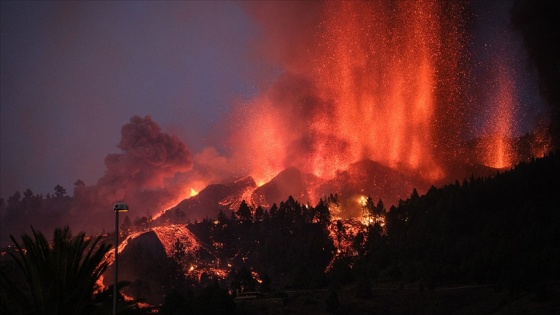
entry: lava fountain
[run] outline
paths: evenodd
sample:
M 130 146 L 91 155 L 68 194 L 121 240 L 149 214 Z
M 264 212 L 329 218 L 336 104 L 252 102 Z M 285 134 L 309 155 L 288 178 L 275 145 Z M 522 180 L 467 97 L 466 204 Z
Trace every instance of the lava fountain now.
M 449 85 L 458 81 L 460 58 L 461 27 L 446 29 L 447 24 L 460 25 L 460 8 L 445 12 L 447 4 L 441 4 L 435 1 L 377 1 L 369 2 L 347 1 L 321 3 L 320 17 L 307 46 L 293 48 L 298 50 L 282 61 L 285 71 L 270 89 L 247 106 L 244 123 L 236 125 L 235 141 L 243 152 L 256 152 L 247 162 L 255 179 L 266 181 L 282 170 L 292 166 L 324 178 L 334 177 L 336 171 L 347 168 L 350 163 L 365 159 L 371 159 L 387 166 L 413 172 L 433 182 L 445 176 L 445 170 L 437 159 L 435 132 L 439 132 L 436 118 L 444 116 L 441 112 L 452 112 L 450 104 L 443 106 L 442 91 L 447 91 L 449 104 L 459 87 Z
M 349 146 L 348 152 L 321 152 L 318 156 L 344 154 L 351 162 L 366 158 L 381 162 L 391 167 L 400 167 L 429 170 L 435 179 L 439 176 L 438 167 L 432 157 L 432 119 L 435 111 L 434 94 L 436 76 L 435 57 L 440 49 L 438 34 L 439 29 L 436 5 L 431 2 L 398 2 L 394 3 L 376 2 L 372 3 L 330 2 L 327 10 L 325 24 L 326 31 L 324 48 L 327 52 L 317 70 L 318 86 L 335 105 L 334 115 L 327 113 L 311 126 L 319 131 L 330 131 L 345 140 Z M 329 161 L 315 164 L 315 173 L 323 174 L 334 164 Z
M 504 65 L 500 64 L 497 70 L 497 90 L 495 94 L 495 98 L 492 103 L 498 105 L 491 109 L 489 123 L 486 129 L 490 132 L 485 145 L 485 153 L 484 164 L 491 167 L 498 168 L 506 168 L 512 166 L 513 162 L 513 149 L 511 141 L 513 137 L 515 112 L 514 103 L 515 105 L 515 83 L 512 78 L 512 76 Z

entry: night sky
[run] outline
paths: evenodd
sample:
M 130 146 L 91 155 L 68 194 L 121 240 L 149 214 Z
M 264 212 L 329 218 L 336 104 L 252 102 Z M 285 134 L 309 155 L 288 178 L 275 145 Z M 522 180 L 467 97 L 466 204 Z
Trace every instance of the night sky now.
M 150 116 L 168 133 L 176 135 L 195 153 L 222 136 L 219 126 L 232 105 L 250 98 L 257 93 L 257 87 L 267 75 L 266 68 L 252 56 L 251 45 L 258 31 L 237 2 L 192 2 L 188 1 L 161 3 L 148 1 L 102 2 L 3 2 L 1 13 L 1 196 L 6 197 L 16 191 L 30 188 L 36 193 L 52 192 L 55 185 L 60 184 L 70 192 L 75 180 L 81 179 L 88 184 L 94 184 L 104 171 L 104 156 L 117 151 L 121 128 L 133 115 Z
M 29 188 L 35 193 L 52 193 L 55 185 L 60 184 L 71 193 L 74 181 L 81 179 L 88 185 L 94 185 L 105 172 L 104 158 L 111 153 L 117 153 L 121 127 L 135 115 L 143 117 L 148 115 L 161 126 L 163 132 L 179 137 L 193 155 L 209 147 L 216 148 L 218 154 L 228 154 L 225 140 L 232 111 L 253 99 L 269 86 L 283 71 L 282 66 L 262 54 L 262 43 L 268 41 L 263 36 L 262 23 L 251 17 L 245 3 L 229 1 L 221 2 L 197 2 L 191 1 L 169 2 L 136 1 L 114 2 L 3 2 L 1 6 L 1 52 L 0 197 L 6 198 L 17 190 L 22 191 Z M 507 2 L 500 5 L 487 5 L 484 14 L 479 14 L 480 23 L 473 31 L 473 44 L 481 47 L 474 61 L 484 62 L 486 45 L 495 43 L 495 36 L 505 37 L 495 31 L 507 22 Z M 530 67 L 523 61 L 515 64 L 523 71 L 526 91 L 521 92 L 529 109 L 519 115 L 538 116 L 542 103 L 538 98 Z M 523 50 L 519 41 L 506 49 Z M 267 50 L 274 50 L 276 43 L 266 43 Z M 509 33 L 505 38 L 517 39 Z

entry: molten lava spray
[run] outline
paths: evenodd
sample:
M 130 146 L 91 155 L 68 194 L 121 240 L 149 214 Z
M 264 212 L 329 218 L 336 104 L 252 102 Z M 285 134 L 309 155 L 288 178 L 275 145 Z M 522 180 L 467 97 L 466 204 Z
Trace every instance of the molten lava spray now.
M 479 162 L 487 166 L 500 169 L 512 167 L 521 157 L 523 149 L 523 143 L 514 139 L 523 132 L 523 123 L 524 117 L 531 117 L 528 103 L 535 102 L 536 97 L 530 100 L 522 98 L 528 93 L 522 83 L 530 76 L 528 65 L 524 64 L 524 56 L 515 51 L 522 51 L 520 43 L 511 31 L 511 25 L 506 21 L 509 21 L 509 11 L 499 11 L 503 13 L 491 17 L 481 18 L 481 23 L 488 23 L 491 18 L 503 21 L 493 25 L 479 34 L 484 40 L 479 39 L 478 59 L 474 66 L 478 68 L 473 94 L 482 96 L 472 104 L 479 108 L 478 119 L 483 119 L 478 132 L 481 137 L 481 144 L 479 148 Z M 489 9 L 491 10 L 504 5 L 497 3 L 491 3 Z
M 514 96 L 515 86 L 512 76 L 504 65 L 500 64 L 497 70 L 497 90 L 495 98 L 492 102 L 498 106 L 491 108 L 489 123 L 487 129 L 490 135 L 486 144 L 485 165 L 496 168 L 504 168 L 512 166 L 513 162 L 513 149 L 511 141 L 513 135 L 515 112 L 514 106 L 515 102 Z
M 286 43 L 286 47 L 279 47 L 279 51 L 286 51 L 282 60 L 285 71 L 269 90 L 246 107 L 244 122 L 236 126 L 237 133 L 232 140 L 246 152 L 255 152 L 255 156 L 247 161 L 256 180 L 268 180 L 286 167 L 295 167 L 324 178 L 331 178 L 337 170 L 348 168 L 348 164 L 364 159 L 370 159 L 388 166 L 418 173 L 426 179 L 434 181 L 444 177 L 444 171 L 436 156 L 436 131 L 443 136 L 448 134 L 437 129 L 438 111 L 452 111 L 452 105 L 445 104 L 436 90 L 449 92 L 445 100 L 452 101 L 460 87 L 450 85 L 458 82 L 461 34 L 458 21 L 461 10 L 456 8 L 444 14 L 445 6 L 434 1 L 375 1 L 371 2 L 333 1 L 310 8 L 310 16 L 320 16 L 307 40 L 275 40 L 279 35 L 273 18 L 260 17 L 274 43 Z M 446 24 L 454 24 L 455 28 L 445 29 Z M 256 10 L 258 15 L 267 10 Z M 440 79 L 440 73 L 447 76 Z M 292 23 L 285 20 L 283 25 Z
M 434 114 L 435 57 L 440 48 L 438 37 L 438 20 L 434 18 L 437 13 L 433 3 L 420 3 L 398 2 L 390 5 L 382 2 L 366 3 L 332 2 L 327 9 L 325 26 L 326 32 L 325 48 L 327 52 L 318 68 L 319 88 L 326 93 L 325 98 L 334 100 L 334 113 L 324 113 L 311 127 L 319 131 L 331 132 L 342 138 L 348 145 L 348 152 L 328 152 L 328 143 L 323 142 L 324 151 L 319 156 L 333 156 L 338 160 L 346 159 L 350 162 L 366 158 L 382 162 L 392 167 L 402 166 L 410 169 L 427 168 L 431 170 L 437 168 L 432 157 L 432 128 L 431 121 Z M 314 159 L 315 174 L 324 174 L 331 169 L 333 162 Z

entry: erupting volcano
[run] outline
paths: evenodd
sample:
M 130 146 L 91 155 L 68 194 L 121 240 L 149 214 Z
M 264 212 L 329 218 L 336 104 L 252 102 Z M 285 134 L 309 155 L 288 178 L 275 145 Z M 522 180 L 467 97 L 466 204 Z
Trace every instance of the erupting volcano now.
M 520 73 L 528 59 L 506 24 L 495 26 L 494 12 L 487 17 L 476 15 L 477 6 L 498 7 L 504 12 L 504 5 L 472 3 L 465 1 L 295 1 L 291 2 L 251 2 L 242 4 L 244 18 L 256 23 L 249 60 L 263 67 L 262 73 L 250 74 L 258 86 L 247 97 L 222 101 L 232 104 L 218 120 L 214 133 L 194 148 L 175 135 L 170 135 L 150 116 L 134 116 L 121 130 L 120 153 L 108 155 L 105 160 L 106 172 L 92 187 L 76 180 L 71 211 L 77 226 L 89 231 L 108 226 L 110 217 L 98 216 L 113 202 L 123 199 L 142 215 L 157 218 L 161 211 L 175 209 L 186 220 L 217 214 L 219 210 L 234 210 L 244 199 L 252 206 L 268 207 L 291 196 L 303 203 L 315 204 L 329 194 L 339 194 L 345 217 L 359 214 L 358 196 L 368 196 L 389 206 L 409 196 L 414 188 L 421 195 L 432 185 L 437 186 L 472 176 L 487 176 L 536 155 L 541 157 L 552 147 L 543 118 L 548 114 L 530 112 L 543 101 L 533 93 L 528 105 Z M 177 132 L 197 134 L 196 124 L 185 122 Z
M 271 206 L 290 194 L 302 202 L 314 203 L 331 193 L 341 193 L 346 215 L 351 216 L 360 212 L 353 200 L 359 195 L 370 195 L 376 200 L 380 198 L 392 205 L 407 197 L 415 187 L 421 194 L 431 186 L 462 179 L 473 174 L 485 176 L 512 166 L 520 160 L 528 158 L 530 154 L 516 152 L 519 119 L 527 113 L 521 113 L 516 68 L 518 58 L 508 44 L 485 45 L 486 63 L 472 57 L 477 51 L 472 46 L 468 21 L 472 13 L 467 4 L 440 2 L 374 2 L 293 3 L 285 6 L 272 3 L 249 5 L 248 10 L 263 27 L 263 53 L 280 67 L 272 83 L 259 95 L 239 108 L 231 120 L 233 124 L 229 140 L 232 150 L 227 166 L 236 170 L 223 183 L 224 194 L 216 201 L 201 199 L 219 206 L 240 204 L 235 199 L 243 198 L 254 205 Z M 248 174 L 260 188 L 246 186 L 242 197 L 228 191 L 235 180 Z M 198 184 L 190 190 L 202 191 L 205 181 L 203 176 L 191 182 Z M 201 161 L 204 169 L 211 167 L 207 161 Z M 192 208 L 196 202 L 185 204 L 183 208 Z M 298 29 L 297 36 L 286 24 Z
M 332 175 L 332 165 L 347 167 L 349 163 L 366 158 L 381 162 L 391 167 L 403 167 L 416 170 L 421 169 L 434 180 L 442 176 L 433 158 L 432 124 L 435 108 L 436 60 L 440 45 L 438 20 L 430 17 L 437 14 L 434 4 L 400 3 L 388 4 L 377 2 L 372 4 L 341 2 L 328 5 L 324 26 L 324 43 L 320 46 L 325 53 L 319 61 L 314 76 L 318 78 L 317 85 L 322 93 L 322 98 L 333 103 L 333 109 L 319 113 L 311 125 L 312 134 L 327 135 L 327 138 L 319 138 L 319 149 L 312 158 L 312 170 L 319 175 Z M 329 138 L 335 138 L 346 150 L 329 150 Z
M 456 175 L 448 175 L 448 160 L 462 158 L 457 155 L 472 130 L 468 115 L 476 115 L 480 112 L 491 113 L 487 135 L 490 140 L 478 160 L 496 169 L 513 165 L 510 143 L 515 106 L 514 89 L 508 70 L 499 68 L 497 89 L 485 93 L 495 93 L 484 109 L 475 105 L 466 93 L 469 85 L 468 54 L 466 44 L 467 35 L 464 19 L 466 11 L 464 5 L 434 2 L 328 2 L 317 9 L 320 16 L 305 44 L 287 39 L 288 52 L 280 59 L 285 71 L 268 91 L 254 100 L 244 108 L 242 122 L 236 125 L 238 131 L 231 140 L 245 153 L 256 152 L 244 161 L 257 181 L 267 181 L 284 169 L 293 167 L 326 179 L 332 179 L 337 171 L 347 169 L 351 163 L 366 159 L 373 160 L 387 167 L 416 176 L 433 183 Z M 266 29 L 273 29 L 270 36 L 278 36 L 274 22 L 264 22 Z M 261 20 L 269 21 L 266 12 L 259 11 Z
M 361 172 L 360 178 L 374 177 L 389 168 L 403 174 L 405 178 L 398 182 L 403 191 L 390 197 L 392 203 L 410 191 L 410 183 L 426 182 L 415 187 L 421 192 L 432 184 L 439 184 L 463 178 L 472 174 L 489 175 L 497 169 L 505 169 L 536 152 L 520 153 L 515 143 L 522 132 L 518 126 L 525 125 L 525 130 L 534 130 L 535 118 L 521 109 L 518 85 L 519 49 L 512 49 L 513 36 L 503 36 L 507 27 L 502 25 L 493 30 L 495 36 L 502 36 L 494 43 L 484 43 L 483 48 L 474 47 L 471 22 L 474 18 L 471 5 L 466 3 L 398 1 L 375 1 L 371 2 L 344 1 L 294 5 L 282 11 L 276 4 L 258 5 L 251 11 L 263 27 L 264 50 L 281 69 L 274 83 L 264 92 L 243 106 L 235 120 L 235 129 L 229 142 L 235 147 L 234 158 L 241 162 L 257 183 L 266 183 L 285 169 L 294 168 L 325 180 L 332 180 L 356 162 L 368 160 L 381 164 L 378 168 Z M 312 203 L 327 192 L 310 187 L 303 195 L 314 196 Z M 362 187 L 356 193 L 373 193 L 376 198 L 387 195 L 379 192 L 379 187 L 369 191 Z M 485 60 L 475 56 L 480 49 L 484 50 Z M 297 35 L 286 24 L 299 28 Z M 339 177 L 340 187 L 347 185 Z
M 405 313 L 408 309 L 434 310 L 445 294 L 501 287 L 522 298 L 503 303 L 504 293 L 494 292 L 497 302 L 484 298 L 494 312 L 497 305 L 517 307 L 523 301 L 544 309 L 542 293 L 557 292 L 555 268 L 537 268 L 533 263 L 560 260 L 553 240 L 560 238 L 553 226 L 558 225 L 558 150 L 560 134 L 557 35 L 543 37 L 553 48 L 539 46 L 532 33 L 558 33 L 543 10 L 560 6 L 539 1 L 428 0 L 2 4 L 2 186 L 16 187 L 10 197 L 0 196 L 0 248 L 10 242 L 6 236 L 32 230 L 38 249 L 51 247 L 53 257 L 74 256 L 88 250 L 84 264 L 93 269 L 99 293 L 91 300 L 83 300 L 84 310 L 98 306 L 101 314 L 110 297 L 117 304 L 132 306 L 145 296 L 151 313 L 213 313 L 205 306 L 223 307 L 228 300 L 234 313 L 369 312 L 396 304 Z M 12 236 L 8 252 L 16 263 L 0 262 L 1 271 L 38 263 L 47 266 L 38 275 L 70 274 L 53 260 L 44 263 L 27 254 L 36 252 L 29 236 L 21 236 L 25 251 Z M 45 170 L 61 176 L 76 176 L 72 181 L 55 183 L 53 193 L 36 193 L 19 187 L 30 175 L 35 185 Z M 1 304 L 20 310 L 20 301 L 44 301 L 25 292 L 36 292 L 0 275 L 0 282 L 23 290 Z M 37 232 L 70 225 L 72 230 L 100 236 L 91 244 L 65 233 L 54 232 L 52 245 Z M 418 295 L 429 308 L 411 307 L 402 300 Z M 120 139 L 111 143 L 117 147 L 100 150 L 108 134 L 119 133 Z M 85 118 L 77 119 L 66 108 L 53 105 L 64 102 Z M 129 211 L 121 214 L 110 205 L 125 202 Z M 433 292 L 428 300 L 409 289 Z M 89 162 L 108 152 L 100 167 Z M 75 171 L 92 168 L 89 179 Z M 87 261 L 90 256 L 104 257 L 104 263 Z M 21 303 L 21 309 L 34 311 L 35 305 Z M 536 25 L 540 16 L 550 25 Z M 386 297 L 395 296 L 397 302 L 388 303 Z M 117 278 L 130 282 L 123 288 Z
M 165 191 L 190 192 L 174 199 L 178 205 L 170 209 L 187 215 L 177 219 L 169 212 L 164 218 L 172 220 L 199 219 L 222 210 L 235 210 L 243 198 L 253 206 L 269 207 L 290 195 L 304 203 L 314 204 L 329 194 L 340 194 L 345 217 L 359 215 L 360 207 L 355 197 L 364 195 L 383 200 L 390 205 L 408 197 L 414 188 L 422 194 L 431 186 L 462 179 L 473 174 L 484 176 L 512 166 L 529 155 L 517 153 L 514 143 L 519 131 L 515 126 L 521 116 L 515 69 L 518 58 L 507 39 L 500 39 L 495 45 L 483 44 L 487 59 L 475 58 L 478 47 L 473 47 L 471 22 L 473 13 L 469 4 L 461 2 L 415 1 L 254 3 L 246 6 L 247 11 L 263 28 L 257 52 L 276 67 L 274 78 L 262 87 L 262 92 L 241 106 L 230 116 L 229 155 L 210 147 L 194 155 L 192 169 L 167 184 Z M 496 36 L 504 30 L 493 30 Z

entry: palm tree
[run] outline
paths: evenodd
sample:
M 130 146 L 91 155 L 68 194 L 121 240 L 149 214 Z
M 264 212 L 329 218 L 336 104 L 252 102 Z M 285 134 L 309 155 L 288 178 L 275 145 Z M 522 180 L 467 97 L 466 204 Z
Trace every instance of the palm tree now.
M 100 243 L 101 237 L 93 238 L 87 238 L 83 232 L 73 237 L 68 226 L 55 229 L 51 246 L 43 234 L 32 229 L 32 236 L 25 234 L 21 237 L 23 244 L 19 244 L 14 237 L 10 236 L 16 248 L 15 252 L 10 253 L 17 267 L 23 275 L 24 285 L 14 281 L 13 275 L 8 275 L 3 269 L 0 273 L 0 285 L 4 291 L 0 309 L 0 313 L 5 312 L 11 314 L 86 314 L 92 312 L 94 306 L 92 301 L 97 281 L 106 269 L 108 264 L 104 259 L 105 254 L 112 248 L 110 244 Z

